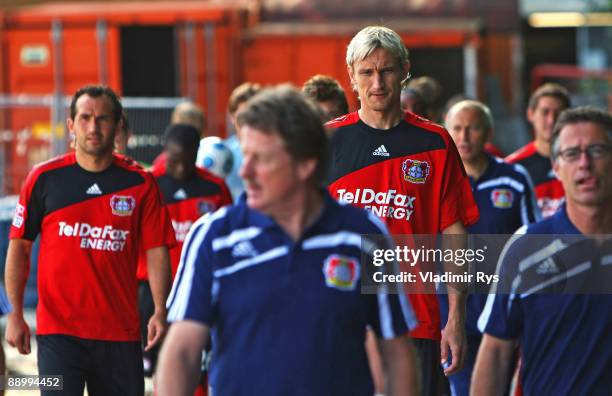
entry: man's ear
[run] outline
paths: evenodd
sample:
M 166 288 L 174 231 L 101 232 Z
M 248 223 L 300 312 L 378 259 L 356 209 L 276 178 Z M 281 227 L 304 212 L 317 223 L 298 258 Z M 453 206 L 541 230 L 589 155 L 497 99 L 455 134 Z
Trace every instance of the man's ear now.
M 533 124 L 533 120 L 532 122 L 534 115 L 534 109 L 530 108 L 527 108 L 526 112 L 526 116 L 528 121 Z
M 318 160 L 311 158 L 298 162 L 297 167 L 298 177 L 304 181 L 310 179 L 314 173 L 318 162 Z
M 347 65 L 347 70 L 349 75 L 351 87 L 354 92 L 357 92 L 355 79 L 353 67 L 351 65 Z
M 75 143 L 76 138 L 75 134 L 73 131 L 74 126 L 74 122 L 71 118 L 67 118 L 66 120 L 66 124 L 68 131 L 68 132 L 70 139 L 69 145 L 71 149 L 75 149 L 76 147 L 76 141 Z
M 404 78 L 406 78 L 410 72 L 411 64 L 409 60 L 405 60 L 407 61 L 401 66 L 402 70 L 402 74 Z

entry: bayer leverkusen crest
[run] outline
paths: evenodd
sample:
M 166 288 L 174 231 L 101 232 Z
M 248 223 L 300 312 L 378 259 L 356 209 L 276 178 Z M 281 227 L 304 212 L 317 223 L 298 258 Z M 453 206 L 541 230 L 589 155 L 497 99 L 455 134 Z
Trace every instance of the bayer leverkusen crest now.
M 333 288 L 344 291 L 350 291 L 355 289 L 357 281 L 359 278 L 359 263 L 357 259 L 350 257 L 334 254 L 327 257 L 324 262 L 323 269 L 326 285 Z
M 494 189 L 491 194 L 491 200 L 494 207 L 504 209 L 511 208 L 514 200 L 514 195 L 512 191 L 508 189 L 503 189 Z
M 417 184 L 424 184 L 430 174 L 431 168 L 429 164 L 425 161 L 414 160 L 410 159 L 406 159 L 402 164 L 402 169 L 404 180 Z
M 130 196 L 125 196 L 113 195 L 110 200 L 110 204 L 112 211 L 112 215 L 123 216 L 128 216 L 132 215 L 132 213 L 136 205 L 136 201 L 134 197 Z

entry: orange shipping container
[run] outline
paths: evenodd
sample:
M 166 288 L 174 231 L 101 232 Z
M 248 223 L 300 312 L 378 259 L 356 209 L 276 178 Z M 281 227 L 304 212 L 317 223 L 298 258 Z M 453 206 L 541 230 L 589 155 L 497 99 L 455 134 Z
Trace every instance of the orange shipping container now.
M 175 1 L 169 2 L 93 3 L 55 3 L 18 8 L 8 12 L 0 20 L 0 49 L 2 64 L 0 79 L 1 92 L 6 95 L 52 95 L 57 98 L 74 93 L 80 86 L 90 83 L 102 83 L 110 86 L 123 96 L 136 97 L 187 97 L 200 104 L 207 114 L 209 134 L 225 136 L 225 106 L 231 89 L 238 84 L 236 66 L 239 62 L 238 39 L 248 19 L 247 11 L 243 6 L 231 2 L 215 3 L 204 1 Z M 68 140 L 63 127 L 66 111 L 63 103 L 55 108 L 36 106 L 8 108 L 4 105 L 0 119 L 0 130 L 13 130 L 14 137 L 11 146 L 3 145 L 5 163 L 10 164 L 9 189 L 4 193 L 14 193 L 33 164 L 67 148 Z M 16 130 L 29 133 L 26 146 L 17 137 Z

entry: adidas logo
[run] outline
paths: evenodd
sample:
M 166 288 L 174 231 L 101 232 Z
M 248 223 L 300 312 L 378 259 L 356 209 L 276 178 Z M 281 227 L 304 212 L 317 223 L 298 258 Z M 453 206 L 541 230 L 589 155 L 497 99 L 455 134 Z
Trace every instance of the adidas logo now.
M 237 258 L 238 257 L 252 257 L 257 255 L 258 253 L 254 248 L 250 241 L 242 241 L 233 247 L 232 252 L 232 256 Z
M 89 187 L 86 191 L 86 194 L 91 195 L 100 195 L 103 193 L 97 184 L 98 183 L 95 183 Z
M 173 196 L 175 200 L 182 200 L 187 198 L 187 195 L 184 189 L 181 188 L 175 192 Z
M 380 156 L 389 157 L 390 155 L 385 146 L 384 145 L 380 145 L 378 148 L 373 151 L 373 155 L 376 156 Z
M 559 270 L 554 261 L 552 258 L 547 258 L 546 260 L 541 263 L 538 267 L 536 271 L 537 274 L 545 275 L 546 274 L 554 274 L 559 273 Z

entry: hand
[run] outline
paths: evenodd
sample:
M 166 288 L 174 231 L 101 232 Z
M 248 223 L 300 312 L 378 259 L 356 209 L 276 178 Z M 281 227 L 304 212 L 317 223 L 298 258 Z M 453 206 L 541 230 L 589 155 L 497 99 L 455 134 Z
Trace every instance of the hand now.
M 22 314 L 11 313 L 8 317 L 6 332 L 6 342 L 12 347 L 16 347 L 21 354 L 28 354 L 31 352 L 30 339 L 31 334 L 29 325 L 25 321 Z
M 453 321 L 449 319 L 446 326 L 442 331 L 441 342 L 441 363 L 444 368 L 444 374 L 448 376 L 461 370 L 463 366 L 465 357 L 465 352 L 467 348 L 467 342 L 465 332 L 465 327 L 463 323 L 459 321 Z M 451 353 L 451 364 L 448 366 L 449 348 Z
M 165 313 L 159 312 L 155 312 L 151 317 L 148 323 L 147 332 L 148 330 L 147 344 L 144 351 L 148 351 L 161 341 L 166 332 L 168 326 L 166 322 L 166 317 Z

